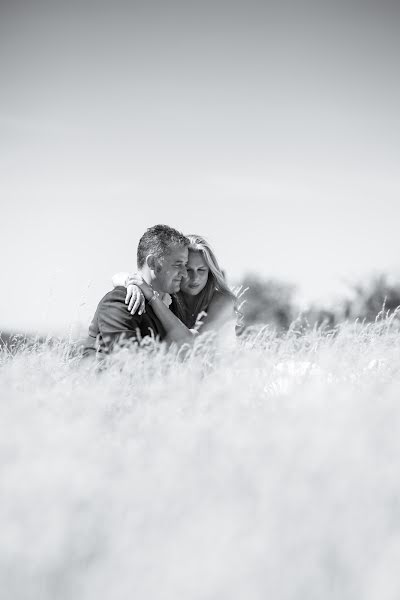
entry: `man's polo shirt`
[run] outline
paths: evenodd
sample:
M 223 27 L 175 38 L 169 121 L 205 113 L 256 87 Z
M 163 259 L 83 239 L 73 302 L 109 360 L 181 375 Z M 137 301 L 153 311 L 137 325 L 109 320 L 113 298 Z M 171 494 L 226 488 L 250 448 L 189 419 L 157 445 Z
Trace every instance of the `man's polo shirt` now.
M 146 301 L 145 307 L 146 311 L 141 315 L 136 314 L 131 315 L 125 302 L 126 288 L 122 286 L 118 286 L 105 295 L 99 303 L 95 314 L 89 329 L 89 334 L 84 347 L 83 356 L 88 356 L 97 353 L 109 353 L 115 345 L 141 339 L 147 336 L 153 336 L 161 340 L 165 338 L 166 334 L 165 329 L 155 314 L 150 304 Z M 170 305 L 173 312 L 174 302 Z

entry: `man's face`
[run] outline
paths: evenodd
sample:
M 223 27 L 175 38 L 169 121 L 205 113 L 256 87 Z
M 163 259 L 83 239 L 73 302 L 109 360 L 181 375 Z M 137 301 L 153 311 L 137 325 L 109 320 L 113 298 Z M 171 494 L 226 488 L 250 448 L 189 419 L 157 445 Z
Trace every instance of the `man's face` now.
M 171 294 L 179 291 L 182 278 L 187 275 L 186 266 L 188 259 L 188 249 L 180 247 L 172 247 L 169 253 L 163 257 L 163 261 L 160 262 L 156 275 L 157 287 L 159 291 L 166 292 Z

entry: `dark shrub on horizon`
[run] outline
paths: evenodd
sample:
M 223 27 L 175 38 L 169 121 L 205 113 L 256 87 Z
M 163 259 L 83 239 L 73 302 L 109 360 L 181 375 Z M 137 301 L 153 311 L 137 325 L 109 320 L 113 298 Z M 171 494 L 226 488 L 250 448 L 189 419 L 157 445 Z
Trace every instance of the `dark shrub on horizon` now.
M 243 279 L 242 286 L 245 291 L 243 295 L 243 303 L 241 308 L 241 312 L 243 316 L 243 327 L 262 324 L 268 324 L 280 331 L 288 329 L 295 315 L 293 300 L 295 286 L 287 283 L 272 279 L 263 279 L 255 275 L 249 274 Z

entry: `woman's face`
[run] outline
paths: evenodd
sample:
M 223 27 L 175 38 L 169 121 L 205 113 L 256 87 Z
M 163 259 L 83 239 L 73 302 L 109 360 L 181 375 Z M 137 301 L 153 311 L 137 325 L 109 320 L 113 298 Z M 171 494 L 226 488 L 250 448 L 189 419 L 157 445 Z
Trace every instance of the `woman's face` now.
M 189 255 L 186 269 L 187 271 L 187 276 L 182 279 L 180 287 L 181 292 L 193 296 L 199 294 L 204 288 L 208 279 L 209 269 L 200 251 L 189 250 Z

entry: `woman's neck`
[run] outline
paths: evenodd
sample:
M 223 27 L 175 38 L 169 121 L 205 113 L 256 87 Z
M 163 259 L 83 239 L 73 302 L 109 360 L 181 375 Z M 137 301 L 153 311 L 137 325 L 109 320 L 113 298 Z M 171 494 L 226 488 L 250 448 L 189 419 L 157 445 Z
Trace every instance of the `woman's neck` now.
M 193 310 L 196 304 L 198 299 L 197 295 L 193 296 L 182 292 L 183 297 L 186 307 L 191 311 Z

